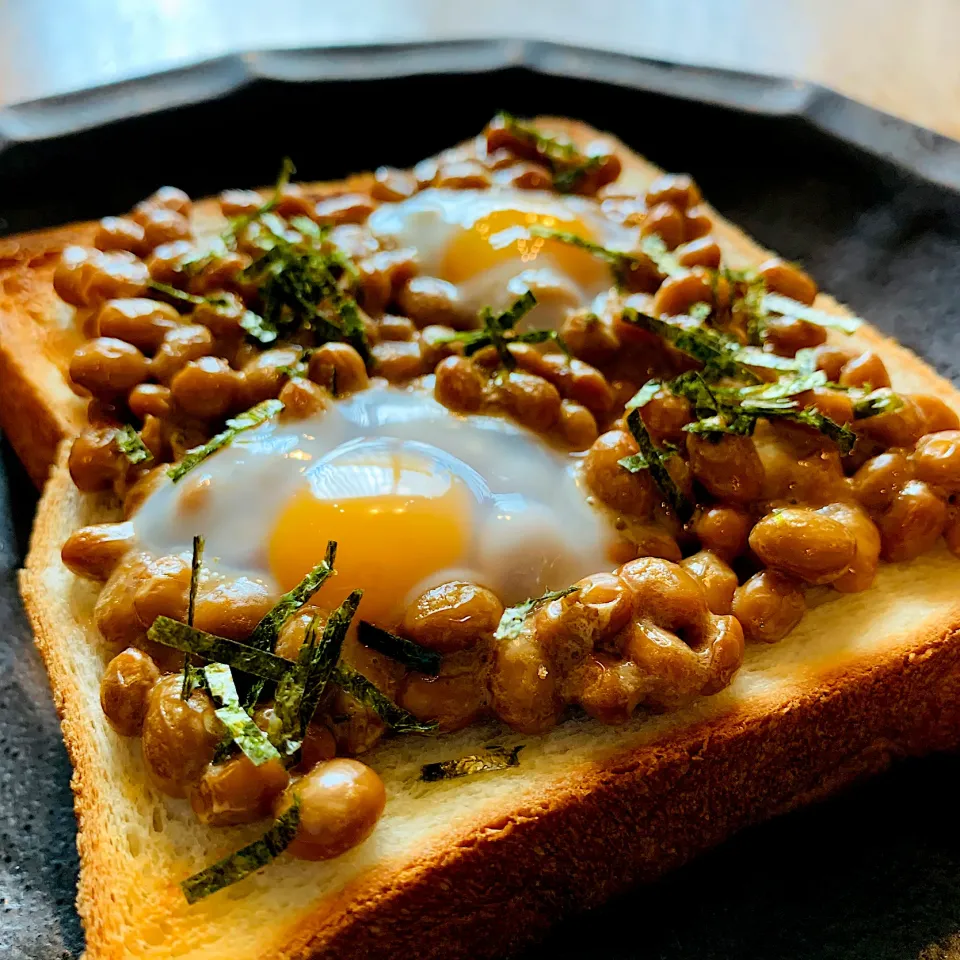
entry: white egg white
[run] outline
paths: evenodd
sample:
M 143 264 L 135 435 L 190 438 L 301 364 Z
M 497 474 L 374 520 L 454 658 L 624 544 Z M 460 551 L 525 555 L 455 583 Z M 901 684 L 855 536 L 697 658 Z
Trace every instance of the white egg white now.
M 248 575 L 272 583 L 266 548 L 277 519 L 291 498 L 310 484 L 316 497 L 363 496 L 362 479 L 355 490 L 329 489 L 328 475 L 339 457 L 387 447 L 431 464 L 431 471 L 455 476 L 470 491 L 469 546 L 454 568 L 435 571 L 421 589 L 454 578 L 470 579 L 491 588 L 508 604 L 563 587 L 591 573 L 610 568 L 608 549 L 612 532 L 605 517 L 589 505 L 577 478 L 574 459 L 551 448 L 533 433 L 500 417 L 455 415 L 424 392 L 389 387 L 374 387 L 335 402 L 317 416 L 296 422 L 275 420 L 239 435 L 176 483 L 167 480 L 146 500 L 133 520 L 140 548 L 156 556 L 189 553 L 194 534 L 206 537 L 205 561 L 220 573 Z M 384 544 L 399 565 L 404 563 L 404 544 Z

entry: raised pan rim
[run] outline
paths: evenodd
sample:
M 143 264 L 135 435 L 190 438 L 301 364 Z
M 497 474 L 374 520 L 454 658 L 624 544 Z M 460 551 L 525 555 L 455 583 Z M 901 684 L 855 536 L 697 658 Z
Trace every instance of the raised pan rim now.
M 960 142 L 877 110 L 815 83 L 725 69 L 690 65 L 546 41 L 501 38 L 277 49 L 232 54 L 53 96 L 12 104 L 0 109 L 0 151 L 15 145 L 47 140 L 113 123 L 134 115 L 147 115 L 225 96 L 262 79 L 289 82 L 385 78 L 448 73 L 484 73 L 518 66 L 541 74 L 591 80 L 767 116 L 794 117 L 827 134 L 888 161 L 922 179 L 960 193 Z

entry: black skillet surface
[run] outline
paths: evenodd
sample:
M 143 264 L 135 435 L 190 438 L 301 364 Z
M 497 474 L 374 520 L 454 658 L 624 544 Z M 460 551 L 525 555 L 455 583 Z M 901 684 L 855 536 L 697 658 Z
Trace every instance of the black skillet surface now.
M 500 107 L 522 114 L 551 113 L 577 117 L 614 133 L 665 168 L 692 172 L 714 205 L 762 242 L 805 264 L 823 286 L 960 383 L 960 188 L 960 145 L 808 85 L 671 65 L 547 44 L 492 42 L 252 54 L 0 111 L 0 234 L 125 210 L 162 183 L 173 183 L 196 195 L 271 181 L 282 155 L 293 156 L 304 179 L 328 179 L 383 163 L 403 166 L 473 133 Z M 879 960 L 960 956 L 960 825 L 955 811 L 960 762 L 952 755 L 907 762 L 831 801 L 751 830 L 661 882 L 562 925 L 525 960 L 591 956 L 669 960 L 869 958 Z M 36 496 L 9 450 L 4 447 L 0 483 L 0 957 L 33 960 L 78 957 L 83 938 L 73 907 L 77 867 L 67 761 L 41 664 L 33 650 L 15 588 L 15 571 L 23 557 Z

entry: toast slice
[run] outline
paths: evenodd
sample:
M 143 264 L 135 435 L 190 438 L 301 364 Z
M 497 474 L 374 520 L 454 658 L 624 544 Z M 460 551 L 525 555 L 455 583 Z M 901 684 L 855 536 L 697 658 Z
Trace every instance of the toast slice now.
M 864 593 L 841 595 L 810 609 L 798 628 L 781 644 L 749 647 L 744 665 L 726 690 L 680 711 L 611 727 L 587 720 L 568 721 L 542 737 L 523 737 L 491 723 L 434 739 L 396 738 L 364 756 L 387 784 L 388 807 L 371 839 L 332 862 L 308 863 L 283 855 L 266 869 L 190 907 L 177 882 L 262 832 L 262 825 L 215 830 L 198 824 L 185 802 L 163 798 L 147 781 L 138 744 L 112 732 L 99 707 L 98 686 L 103 664 L 91 616 L 96 587 L 73 576 L 60 562 L 60 545 L 77 526 L 115 517 L 115 503 L 78 493 L 68 476 L 62 447 L 43 493 L 21 586 L 38 645 L 47 667 L 72 761 L 82 868 L 77 906 L 86 926 L 88 960 L 126 957 L 203 960 L 290 960 L 303 957 L 496 957 L 534 937 L 564 913 L 589 908 L 637 881 L 650 880 L 752 823 L 823 796 L 904 756 L 960 745 L 960 575 L 956 561 L 943 547 L 907 564 L 882 564 L 875 586 Z M 43 475 L 58 436 L 68 436 L 78 422 L 77 404 L 65 391 L 56 334 L 64 325 L 52 306 L 49 263 L 58 247 L 86 235 L 83 226 L 0 242 L 4 297 L 0 304 L 0 371 L 20 413 L 5 402 L 4 425 L 35 478 Z M 881 355 L 897 388 L 935 393 L 960 411 L 960 393 L 910 353 L 865 325 L 854 336 Z M 469 753 L 494 740 L 508 747 L 524 744 L 520 765 L 495 774 L 430 784 L 417 781 L 420 765 Z M 732 267 L 757 264 L 767 253 L 714 213 L 716 234 Z M 641 192 L 660 171 L 618 144 L 625 190 Z M 585 143 L 598 134 L 570 121 L 542 120 L 541 125 Z M 47 434 L 17 428 L 20 416 L 43 419 Z M 816 306 L 840 314 L 844 309 L 822 294 Z

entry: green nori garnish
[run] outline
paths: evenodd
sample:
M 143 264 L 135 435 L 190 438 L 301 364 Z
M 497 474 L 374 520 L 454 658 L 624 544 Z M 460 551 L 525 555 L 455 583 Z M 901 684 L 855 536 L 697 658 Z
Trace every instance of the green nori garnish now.
M 721 323 L 727 319 L 739 318 L 744 324 L 748 342 L 754 348 L 762 345 L 768 314 L 763 302 L 766 291 L 765 281 L 753 267 L 738 269 L 723 267 L 709 272 L 715 303 L 722 302 L 719 287 L 720 281 L 724 280 L 728 283 L 732 296 L 729 306 L 715 311 L 722 316 L 715 316 L 713 321 Z
M 528 290 L 523 293 L 509 308 L 496 316 L 497 327 L 501 331 L 512 330 L 520 319 L 524 316 L 536 305 L 537 301 L 533 293 Z
M 581 153 L 573 143 L 544 135 L 531 124 L 522 121 L 508 113 L 501 111 L 495 119 L 499 119 L 513 135 L 534 147 L 541 160 L 550 168 L 554 176 L 554 187 L 559 192 L 571 192 L 576 189 L 583 177 L 597 168 L 602 161 L 602 157 L 590 156 Z
M 241 328 L 249 335 L 264 345 L 274 342 L 278 336 L 278 331 L 275 326 L 267 322 L 264 318 L 250 310 L 245 310 L 240 321 Z
M 248 639 L 248 644 L 253 647 L 270 651 L 274 649 L 277 637 L 285 621 L 311 598 L 334 571 L 337 545 L 335 541 L 328 541 L 324 559 L 309 571 L 300 582 L 288 592 L 284 594 L 256 626 Z
M 739 388 L 734 391 L 729 391 L 725 388 L 715 388 L 718 394 L 734 393 L 739 399 L 742 405 L 746 407 L 753 402 L 771 400 L 794 397 L 809 390 L 827 385 L 828 379 L 824 371 L 816 370 L 809 373 L 801 374 L 792 378 L 788 377 L 780 378 L 775 382 Z
M 119 428 L 116 442 L 119 450 L 131 464 L 136 464 L 153 459 L 153 455 L 143 442 L 137 431 L 130 425 L 125 425 Z
M 195 306 L 202 304 L 206 302 L 206 298 L 183 291 L 169 284 L 154 280 L 149 280 L 147 284 L 149 288 L 165 295 L 175 300 Z
M 423 782 L 434 782 L 464 777 L 519 766 L 519 754 L 525 745 L 519 745 L 510 750 L 498 745 L 491 745 L 486 747 L 482 753 L 465 756 L 455 759 L 431 763 L 422 765 L 419 780 Z
M 339 281 L 343 275 L 353 276 L 352 268 L 341 251 L 323 249 L 328 231 L 321 228 L 301 241 L 294 242 L 284 237 L 282 227 L 276 231 L 266 224 L 272 235 L 271 242 L 257 259 L 243 273 L 258 285 L 262 308 L 262 322 L 265 329 L 280 331 L 312 330 L 324 341 L 344 340 L 352 345 L 367 363 L 371 359 L 363 322 L 356 301 L 341 288 Z
M 396 733 L 434 733 L 438 726 L 437 721 L 420 721 L 385 695 L 370 681 L 359 672 L 345 664 L 339 664 L 330 679 L 343 690 L 368 707 Z
M 275 398 L 261 402 L 248 410 L 226 421 L 226 429 L 213 437 L 206 443 L 190 451 L 167 472 L 173 482 L 177 482 L 192 469 L 215 452 L 230 443 L 237 434 L 243 431 L 260 425 L 279 413 L 283 408 L 283 403 Z
M 578 165 L 557 171 L 554 175 L 554 188 L 561 193 L 567 193 L 575 191 L 582 180 L 599 167 L 603 161 L 603 156 L 590 156 Z
M 220 313 L 224 308 L 231 308 L 235 305 L 227 298 L 221 295 L 204 296 L 194 295 L 162 282 L 150 280 L 147 286 L 177 302 L 190 305 L 194 307 L 205 304 Z M 267 344 L 277 340 L 277 331 L 260 316 L 249 309 L 245 309 L 241 316 L 239 323 L 244 330 L 262 344 Z M 211 260 L 213 255 L 207 255 L 202 262 Z
M 633 409 L 627 416 L 627 426 L 638 445 L 642 463 L 632 457 L 622 458 L 620 465 L 634 473 L 635 469 L 647 469 L 660 490 L 665 500 L 681 522 L 686 523 L 693 515 L 694 505 L 681 491 L 667 469 L 666 462 L 674 451 L 662 450 L 654 444 L 643 422 L 639 409 Z
M 826 436 L 836 444 L 841 454 L 846 455 L 853 451 L 857 441 L 857 436 L 853 430 L 846 425 L 838 423 L 812 406 L 798 411 L 793 411 L 780 415 L 787 419 L 813 428 Z
M 572 353 L 560 334 L 556 330 L 542 329 L 535 329 L 522 332 L 513 336 L 509 339 L 509 343 L 517 343 L 538 344 L 553 341 L 557 346 L 568 358 L 572 358 Z
M 188 903 L 192 904 L 240 880 L 266 865 L 290 845 L 296 834 L 300 818 L 300 800 L 295 794 L 291 807 L 280 816 L 262 837 L 181 882 L 180 886 Z
M 322 697 L 327 684 L 331 679 L 340 659 L 344 639 L 363 595 L 363 589 L 356 589 L 328 616 L 322 635 L 311 652 L 307 664 L 307 675 L 300 709 L 302 726 L 306 727 L 311 720 Z
M 225 663 L 212 663 L 203 668 L 206 683 L 211 695 L 220 705 L 215 711 L 216 715 L 225 726 L 231 738 L 256 767 L 272 759 L 280 760 L 280 755 L 266 735 L 254 722 L 252 718 L 241 706 L 230 668 Z
M 358 639 L 364 645 L 395 660 L 411 669 L 424 674 L 435 676 L 439 673 L 442 659 L 440 654 L 408 639 L 389 632 L 366 621 L 360 621 L 358 625 Z
M 233 247 L 239 234 L 251 223 L 260 219 L 265 215 L 273 211 L 280 201 L 283 189 L 288 185 L 292 176 L 297 171 L 290 157 L 284 157 L 275 184 L 272 196 L 251 213 L 238 216 L 231 220 L 226 231 L 221 236 L 228 247 Z
M 528 599 L 504 610 L 494 635 L 495 640 L 513 639 L 518 636 L 525 620 L 536 608 L 542 605 L 564 597 L 574 592 L 578 589 L 575 585 L 556 591 L 548 591 L 539 597 Z
M 736 352 L 739 346 L 716 332 L 702 327 L 682 327 L 639 312 L 631 308 L 626 308 L 623 313 L 624 320 L 662 338 L 678 349 L 704 364 L 716 376 L 728 376 L 750 383 L 756 383 L 760 380 L 746 365 L 738 360 Z
M 686 432 L 716 437 L 726 434 L 749 436 L 754 433 L 758 419 L 786 419 L 814 428 L 836 443 L 842 454 L 850 453 L 856 442 L 856 435 L 849 427 L 839 424 L 812 406 L 801 408 L 794 397 L 828 382 L 822 370 L 813 373 L 758 386 L 736 388 L 722 387 L 710 387 L 700 378 L 683 375 L 670 383 L 671 389 L 693 401 L 698 420 L 683 427 Z
M 280 598 L 274 606 L 257 625 L 247 641 L 249 645 L 264 650 L 273 651 L 280 631 L 287 619 L 307 602 L 333 573 L 337 544 L 333 541 L 328 541 L 324 559 L 306 574 L 302 581 Z M 249 707 L 256 703 L 263 691 L 264 685 L 260 680 L 253 683 L 246 693 L 244 700 L 245 705 Z
M 191 627 L 194 622 L 195 607 L 201 569 L 205 540 L 203 536 L 197 535 L 193 537 L 191 571 L 191 575 L 188 599 L 187 622 Z
M 883 414 L 894 412 L 902 408 L 904 404 L 903 399 L 895 393 L 883 392 L 876 392 L 865 395 L 854 402 L 854 419 L 864 419 Z
M 734 358 L 746 366 L 751 367 L 781 371 L 803 373 L 811 372 L 815 369 L 816 361 L 813 351 L 808 348 L 797 352 L 795 357 L 785 357 L 763 350 L 753 345 L 732 348 L 731 353 Z
M 645 264 L 644 260 L 629 252 L 613 250 L 573 233 L 535 225 L 528 228 L 530 234 L 547 239 L 552 239 L 582 249 L 609 264 L 618 287 L 628 287 L 627 279 L 631 272 L 644 270 Z
M 271 721 L 268 732 L 271 742 L 287 756 L 292 756 L 301 747 L 304 731 L 300 719 L 300 709 L 309 660 L 316 645 L 317 637 L 317 625 L 321 615 L 317 614 L 308 623 L 296 666 L 277 683 L 274 695 L 274 717 Z
M 711 315 L 713 311 L 713 307 L 708 303 L 704 301 L 698 301 L 690 306 L 687 311 L 688 315 L 699 322 L 704 323 Z
M 460 342 L 464 344 L 464 355 L 470 356 L 489 346 L 493 346 L 497 351 L 501 364 L 510 371 L 516 367 L 516 361 L 507 346 L 512 342 L 536 342 L 530 340 L 522 341 L 525 334 L 517 335 L 514 331 L 515 324 L 536 305 L 537 299 L 529 289 L 506 310 L 496 315 L 489 307 L 484 307 L 480 312 L 479 317 L 482 325 L 481 329 L 459 332 L 437 342 Z M 548 332 L 541 342 L 549 339 L 559 339 L 554 332 Z
M 647 381 L 625 405 L 627 411 L 644 407 L 655 395 L 663 386 L 662 382 L 656 379 L 652 379 Z
M 179 260 L 181 267 L 188 275 L 195 276 L 217 259 L 236 249 L 238 237 L 251 224 L 257 221 L 266 221 L 273 216 L 272 211 L 279 202 L 283 188 L 288 184 L 295 168 L 290 158 L 284 158 L 277 178 L 272 196 L 250 213 L 240 215 L 229 220 L 226 228 L 217 236 L 207 241 L 205 250 L 202 246 Z M 248 311 L 241 324 L 249 332 L 263 343 L 272 342 L 276 335 L 269 339 L 261 339 L 261 335 L 270 336 L 269 328 L 259 326 L 256 321 L 262 319 Z M 278 228 L 282 231 L 283 225 L 282 221 L 277 221 Z
M 164 616 L 158 616 L 146 634 L 148 639 L 177 650 L 199 656 L 208 661 L 225 664 L 241 672 L 272 681 L 280 681 L 293 666 L 293 662 L 270 653 L 227 638 L 217 636 Z
M 641 240 L 640 249 L 654 264 L 660 273 L 670 277 L 687 273 L 687 269 L 680 265 L 676 258 L 668 249 L 663 239 L 658 234 L 650 234 Z
M 188 598 L 187 624 L 192 627 L 194 622 L 195 606 L 199 583 L 205 539 L 200 535 L 194 535 L 192 549 L 191 575 Z M 181 692 L 181 698 L 185 700 L 189 698 L 192 690 L 202 678 L 201 671 L 192 665 L 190 654 L 184 653 L 183 670 L 184 677 Z
M 811 307 L 776 293 L 766 293 L 763 298 L 763 306 L 768 311 L 792 318 L 800 319 L 828 329 L 834 329 L 849 334 L 855 332 L 863 323 L 862 319 L 854 317 L 837 316 Z

